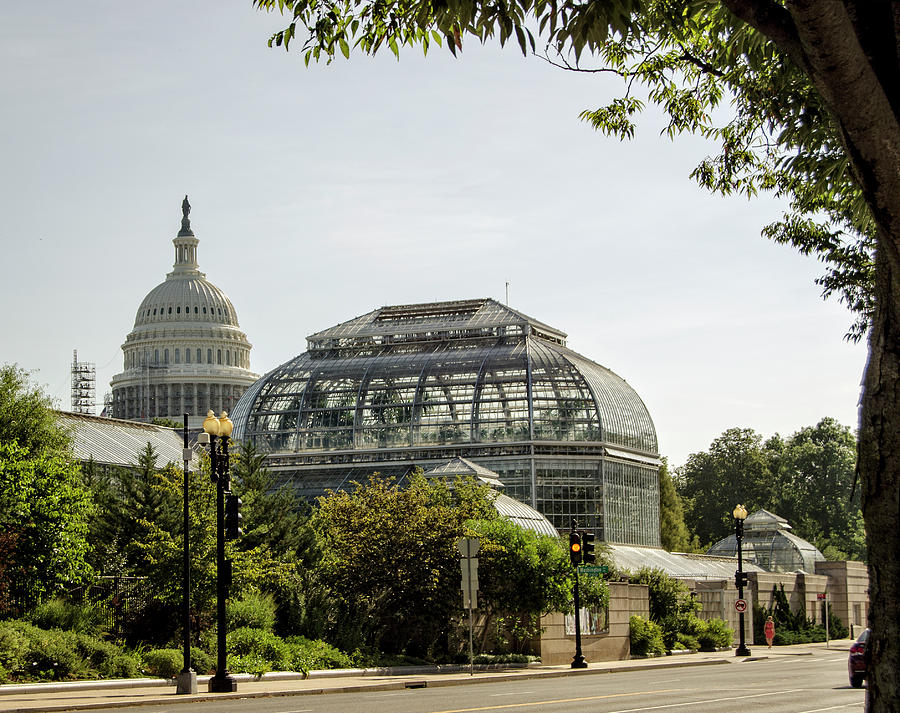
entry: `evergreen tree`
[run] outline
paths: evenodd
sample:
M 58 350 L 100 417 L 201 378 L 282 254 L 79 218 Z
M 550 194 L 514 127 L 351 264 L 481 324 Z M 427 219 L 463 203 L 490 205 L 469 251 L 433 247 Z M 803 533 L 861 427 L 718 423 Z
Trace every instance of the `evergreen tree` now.
M 683 505 L 668 470 L 668 462 L 664 457 L 659 472 L 660 504 L 660 528 L 661 544 L 664 549 L 671 552 L 693 552 L 700 546 L 696 537 L 692 537 L 685 523 Z

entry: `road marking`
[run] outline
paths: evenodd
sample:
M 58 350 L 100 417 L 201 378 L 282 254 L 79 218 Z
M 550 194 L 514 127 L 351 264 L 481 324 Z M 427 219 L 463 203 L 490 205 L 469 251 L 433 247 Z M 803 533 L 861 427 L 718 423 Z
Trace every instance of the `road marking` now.
M 799 712 L 802 713 L 820 713 L 825 711 L 829 711 L 853 706 L 854 707 L 859 705 L 858 700 L 856 702 L 835 706 L 825 708 L 815 709 Z
M 517 708 L 529 706 L 537 706 L 558 703 L 566 703 L 635 696 L 662 693 L 670 693 L 682 689 L 663 689 L 659 690 L 591 696 L 566 699 L 558 699 L 543 701 L 528 702 L 460 709 L 454 709 L 442 711 L 436 711 L 432 713 L 471 713 L 477 711 L 497 710 L 502 709 Z
M 593 696 L 563 699 L 553 699 L 549 700 L 460 709 L 455 709 L 432 712 L 435 713 L 473 713 L 477 711 L 495 710 L 587 701 L 674 692 L 684 689 L 663 689 L 659 690 Z M 789 689 L 780 691 L 772 691 L 763 693 L 737 696 L 732 696 L 715 699 L 701 699 L 676 703 L 617 710 L 609 713 L 639 713 L 643 711 L 660 710 L 716 702 L 741 701 L 752 698 L 780 695 L 790 693 L 801 692 L 808 689 Z
M 503 693 L 489 694 L 493 697 L 501 696 L 522 695 L 526 695 L 536 693 L 533 691 L 517 691 L 515 692 Z

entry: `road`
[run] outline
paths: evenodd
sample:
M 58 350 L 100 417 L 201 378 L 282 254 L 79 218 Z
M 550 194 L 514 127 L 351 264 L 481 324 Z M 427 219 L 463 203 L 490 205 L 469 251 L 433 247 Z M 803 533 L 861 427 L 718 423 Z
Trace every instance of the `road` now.
M 744 713 L 855 713 L 864 711 L 864 689 L 851 689 L 847 683 L 846 652 L 819 650 L 812 655 L 778 656 L 762 660 L 737 661 L 727 665 L 675 668 L 492 683 L 416 688 L 400 691 L 348 693 L 310 696 L 288 696 L 140 707 L 141 713 L 240 713 L 246 710 L 255 713 L 436 713 L 697 713 L 736 711 Z M 118 710 L 134 712 L 134 708 L 123 708 Z

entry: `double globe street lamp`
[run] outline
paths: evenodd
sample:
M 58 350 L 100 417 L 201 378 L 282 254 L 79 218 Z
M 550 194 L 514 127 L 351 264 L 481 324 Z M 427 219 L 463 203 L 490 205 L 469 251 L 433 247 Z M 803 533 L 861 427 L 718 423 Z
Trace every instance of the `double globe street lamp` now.
M 746 603 L 744 599 L 744 588 L 748 583 L 747 575 L 743 572 L 742 559 L 742 545 L 744 520 L 748 517 L 748 512 L 742 504 L 738 504 L 734 509 L 732 514 L 735 522 L 735 535 L 737 543 L 737 570 L 735 574 L 735 582 L 738 592 L 738 601 L 743 602 L 743 606 L 739 611 L 739 644 L 735 656 L 749 656 L 751 653 L 745 642 L 745 613 Z
M 227 523 L 230 537 L 234 538 L 240 535 L 240 500 L 230 492 L 229 458 L 228 445 L 234 425 L 224 410 L 218 419 L 210 409 L 203 423 L 203 433 L 199 434 L 198 443 L 209 446 L 211 463 L 211 480 L 217 484 L 216 547 L 217 603 L 217 660 L 216 673 L 209 681 L 208 692 L 232 692 L 237 690 L 237 680 L 227 672 L 226 602 L 232 578 L 231 561 L 225 559 L 226 511 L 226 494 L 228 499 L 230 522 Z

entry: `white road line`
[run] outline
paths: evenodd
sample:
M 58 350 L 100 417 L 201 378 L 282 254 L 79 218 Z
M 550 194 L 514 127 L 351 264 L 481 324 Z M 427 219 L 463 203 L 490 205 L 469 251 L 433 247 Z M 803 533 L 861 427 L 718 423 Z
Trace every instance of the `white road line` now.
M 731 701 L 743 701 L 752 698 L 754 698 L 800 692 L 806 689 L 790 689 L 788 690 L 776 691 L 763 693 L 737 696 L 733 696 L 715 699 L 701 699 L 677 703 L 626 709 L 615 711 L 610 711 L 610 713 L 638 713 L 642 711 L 658 710 L 690 706 L 694 706 L 698 704 L 717 703 Z
M 846 704 L 824 708 L 814 709 L 809 710 L 800 712 L 801 713 L 820 713 L 826 711 L 837 710 L 837 709 L 860 705 L 860 702 L 855 702 Z
M 490 694 L 491 697 L 507 696 L 518 695 L 524 695 L 536 693 L 533 691 L 517 691 L 515 692 Z

